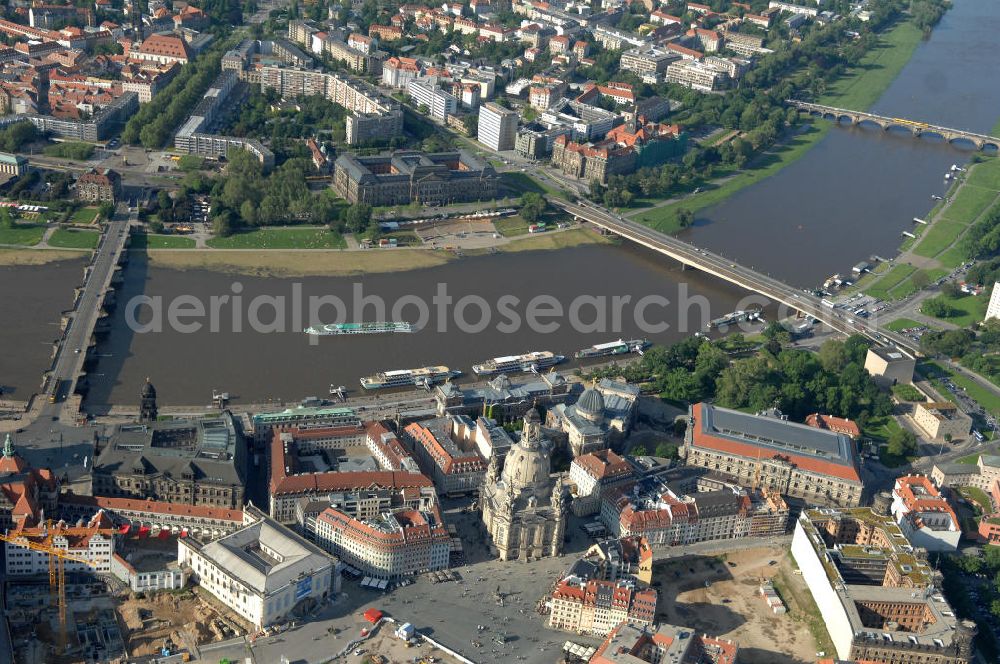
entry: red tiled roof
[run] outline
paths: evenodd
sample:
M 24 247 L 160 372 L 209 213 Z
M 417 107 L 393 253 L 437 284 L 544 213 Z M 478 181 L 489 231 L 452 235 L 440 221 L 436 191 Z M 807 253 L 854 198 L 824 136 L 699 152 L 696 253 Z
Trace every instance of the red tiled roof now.
M 574 462 L 582 467 L 590 476 L 600 480 L 628 476 L 632 474 L 632 467 L 626 460 L 611 450 L 607 449 L 577 457 Z
M 187 45 L 181 38 L 163 35 L 154 34 L 145 39 L 138 49 L 140 53 L 171 57 L 181 59 L 190 59 L 190 52 Z
M 60 497 L 60 502 L 85 506 L 92 506 L 101 510 L 106 510 L 111 512 L 128 511 L 145 513 L 151 515 L 188 516 L 225 521 L 242 522 L 243 518 L 243 510 L 207 506 L 171 503 L 160 501 L 98 496 L 85 496 L 69 493 Z
M 702 430 L 701 416 L 702 408 L 705 404 L 700 403 L 692 406 L 693 420 L 693 442 L 695 446 L 713 450 L 750 459 L 763 458 L 781 458 L 803 470 L 823 475 L 828 475 L 850 481 L 860 483 L 861 479 L 856 468 L 852 465 L 846 465 L 789 452 L 779 453 L 769 448 L 748 442 L 742 442 L 716 436 Z
M 839 433 L 843 433 L 855 439 L 860 437 L 860 431 L 856 423 L 849 419 L 841 418 L 824 414 L 814 413 L 807 416 L 805 420 L 806 424 L 813 427 L 833 431 Z

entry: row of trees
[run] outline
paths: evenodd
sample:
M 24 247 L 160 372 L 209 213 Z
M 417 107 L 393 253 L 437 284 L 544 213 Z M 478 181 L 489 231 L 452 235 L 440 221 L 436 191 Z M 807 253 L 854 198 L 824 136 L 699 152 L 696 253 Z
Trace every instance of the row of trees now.
M 16 152 L 25 144 L 34 140 L 39 136 L 36 127 L 29 121 L 26 120 L 14 123 L 0 130 L 0 150 L 8 152 Z
M 868 342 L 858 335 L 843 341 L 832 340 L 823 344 L 818 353 L 783 347 L 781 333 L 771 327 L 769 340 L 755 355 L 734 360 L 718 343 L 693 337 L 666 347 L 653 347 L 637 362 L 624 368 L 615 367 L 596 373 L 624 375 L 631 381 L 649 383 L 665 399 L 687 404 L 711 398 L 720 406 L 757 411 L 777 407 L 793 419 L 802 420 L 812 412 L 826 412 L 853 419 L 862 427 L 872 418 L 889 415 L 893 409 L 888 395 L 881 391 L 863 367 Z
M 970 259 L 986 259 L 1000 256 L 1000 203 L 987 211 L 980 220 L 973 224 L 966 233 L 961 245 L 966 257 Z
M 122 141 L 131 144 L 141 144 L 148 149 L 162 148 L 172 136 L 175 129 L 187 118 L 221 70 L 220 64 L 222 56 L 227 46 L 231 45 L 231 40 L 218 45 L 195 61 L 186 64 L 170 83 L 149 102 L 141 106 L 138 112 L 127 123 L 122 133 Z
M 991 319 L 978 326 L 978 333 L 969 329 L 956 329 L 924 333 L 921 339 L 921 348 L 927 356 L 940 356 L 958 359 L 961 364 L 995 383 L 1000 384 L 1000 320 Z

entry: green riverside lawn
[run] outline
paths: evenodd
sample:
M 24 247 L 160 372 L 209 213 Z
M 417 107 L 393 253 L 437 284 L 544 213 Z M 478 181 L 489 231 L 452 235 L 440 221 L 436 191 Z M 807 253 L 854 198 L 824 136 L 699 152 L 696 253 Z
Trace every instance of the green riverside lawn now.
M 196 243 L 193 239 L 186 237 L 174 235 L 162 235 L 141 233 L 133 235 L 130 249 L 138 250 L 149 249 L 192 249 L 196 247 Z
M 92 249 L 96 247 L 100 236 L 99 232 L 95 231 L 59 228 L 53 232 L 48 241 L 48 245 L 52 247 L 80 249 Z
M 634 214 L 633 218 L 662 232 L 673 233 L 681 229 L 676 216 L 677 210 L 681 208 L 694 212 L 718 204 L 744 188 L 773 175 L 800 158 L 823 138 L 833 125 L 828 121 L 816 120 L 806 125 L 810 130 L 796 133 L 789 139 L 775 146 L 753 161 L 754 169 L 745 169 L 720 183 L 703 186 L 705 191 L 662 206 Z M 868 52 L 857 67 L 834 83 L 819 102 L 844 108 L 863 110 L 869 108 L 896 77 L 910 58 L 922 38 L 922 32 L 909 22 L 904 22 L 882 35 L 880 45 Z
M 70 218 L 70 222 L 77 224 L 92 224 L 95 220 L 99 210 L 95 207 L 83 207 L 74 211 Z
M 930 226 L 914 224 L 912 231 L 918 236 L 916 240 L 909 239 L 903 243 L 902 250 L 909 248 L 915 241 L 912 251 L 915 255 L 936 260 L 940 267 L 925 270 L 929 281 L 934 281 L 947 274 L 967 259 L 961 246 L 962 236 L 973 223 L 1000 198 L 1000 158 L 986 157 L 983 161 L 971 165 L 965 178 L 949 191 L 948 196 L 951 200 L 946 209 L 941 202 L 925 217 Z M 919 289 L 910 280 L 917 268 L 905 263 L 897 263 L 879 278 L 875 275 L 868 275 L 855 286 L 855 290 L 861 290 L 874 297 L 885 299 L 903 299 Z M 961 319 L 947 319 L 956 324 L 964 324 Z M 966 306 L 958 305 L 957 308 L 965 310 Z
M 23 224 L 14 224 L 9 227 L 0 227 L 0 245 L 8 245 L 31 246 L 37 245 L 41 240 L 45 232 L 45 228 L 43 225 Z
M 210 247 L 220 249 L 342 249 L 346 247 L 346 243 L 340 235 L 326 228 L 311 227 L 313 228 L 261 228 L 235 233 L 227 237 L 215 237 L 205 243 Z

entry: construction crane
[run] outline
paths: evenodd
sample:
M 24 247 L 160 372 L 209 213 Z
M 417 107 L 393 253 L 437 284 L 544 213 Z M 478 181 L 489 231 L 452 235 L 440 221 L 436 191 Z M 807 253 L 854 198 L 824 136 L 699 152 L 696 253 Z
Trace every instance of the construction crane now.
M 762 465 L 761 462 L 761 450 L 759 444 L 757 447 L 757 457 L 754 469 L 754 475 L 751 488 L 751 493 L 755 493 L 761 480 Z
M 22 536 L 4 534 L 0 534 L 0 540 L 17 546 L 48 555 L 50 600 L 52 604 L 57 606 L 59 625 L 59 649 L 61 654 L 66 651 L 67 643 L 66 596 L 65 591 L 65 561 L 78 562 L 92 567 L 96 565 L 93 562 L 52 545 L 52 535 L 47 536 L 44 542 L 35 542 Z

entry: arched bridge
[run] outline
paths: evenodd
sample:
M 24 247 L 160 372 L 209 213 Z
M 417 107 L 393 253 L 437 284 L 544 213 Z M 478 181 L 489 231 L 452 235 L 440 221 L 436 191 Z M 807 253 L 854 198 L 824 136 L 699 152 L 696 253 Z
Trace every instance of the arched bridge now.
M 895 127 L 907 129 L 915 136 L 925 134 L 935 134 L 947 141 L 964 140 L 971 142 L 979 151 L 989 147 L 1000 150 L 1000 138 L 988 135 L 899 118 L 889 117 L 871 113 L 846 109 L 796 100 L 786 100 L 786 104 L 799 110 L 810 114 L 839 122 L 847 119 L 852 125 L 870 121 L 885 130 Z

